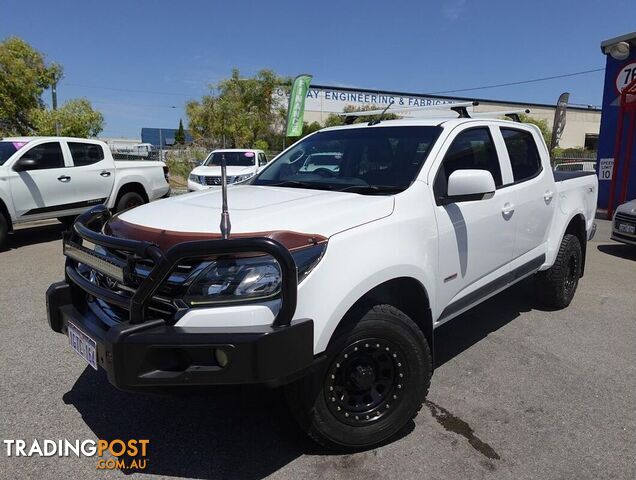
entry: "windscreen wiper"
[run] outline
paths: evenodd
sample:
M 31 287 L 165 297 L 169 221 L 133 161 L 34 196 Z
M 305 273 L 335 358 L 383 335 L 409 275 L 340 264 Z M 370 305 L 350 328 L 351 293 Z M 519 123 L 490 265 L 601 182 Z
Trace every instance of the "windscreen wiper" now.
M 276 186 L 285 187 L 302 188 L 312 189 L 327 190 L 334 190 L 332 185 L 317 183 L 312 183 L 293 180 L 284 181 L 279 183 L 269 184 L 266 186 Z
M 349 192 L 365 194 L 374 194 L 397 193 L 402 191 L 404 189 L 396 186 L 360 185 L 351 185 L 336 191 L 343 192 Z

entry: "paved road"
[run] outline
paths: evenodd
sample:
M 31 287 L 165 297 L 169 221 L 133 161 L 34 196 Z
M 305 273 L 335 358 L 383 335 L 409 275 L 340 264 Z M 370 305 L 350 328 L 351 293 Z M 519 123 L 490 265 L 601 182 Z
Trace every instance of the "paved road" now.
M 45 319 L 44 290 L 63 275 L 58 225 L 43 225 L 16 233 L 9 251 L 0 253 L 0 434 L 1 438 L 41 439 L 149 438 L 151 442 L 148 470 L 134 477 L 150 476 L 194 478 L 344 478 L 348 479 L 399 478 L 473 479 L 636 478 L 636 249 L 608 242 L 609 222 L 602 222 L 597 238 L 589 247 L 588 268 L 573 304 L 566 311 L 546 312 L 535 308 L 528 283 L 520 284 L 441 328 L 437 344 L 438 364 L 427 404 L 400 439 L 379 449 L 353 455 L 333 455 L 318 449 L 299 432 L 287 414 L 280 392 L 251 387 L 225 389 L 171 396 L 132 395 L 113 390 L 102 375 L 94 372 L 69 350 L 66 339 L 49 331 Z M 0 451 L 0 478 L 95 478 L 95 458 L 8 458 Z M 124 478 L 124 471 L 99 472 L 102 478 Z

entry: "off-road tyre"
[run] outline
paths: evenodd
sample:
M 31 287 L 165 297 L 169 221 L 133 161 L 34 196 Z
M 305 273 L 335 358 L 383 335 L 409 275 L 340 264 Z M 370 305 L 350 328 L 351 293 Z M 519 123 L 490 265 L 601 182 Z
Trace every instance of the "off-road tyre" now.
M 0 251 L 4 250 L 6 246 L 9 229 L 9 224 L 3 213 L 0 213 Z
M 581 273 L 583 259 L 581 243 L 577 236 L 570 234 L 566 234 L 562 241 L 554 263 L 552 267 L 544 271 L 538 272 L 535 277 L 535 288 L 538 300 L 545 307 L 557 309 L 562 309 L 568 306 L 572 300 L 576 291 Z
M 352 327 L 337 330 L 327 350 L 327 358 L 322 368 L 285 387 L 288 404 L 294 416 L 300 425 L 315 442 L 330 450 L 353 451 L 370 448 L 385 443 L 402 431 L 421 408 L 427 394 L 432 374 L 432 360 L 429 345 L 420 328 L 403 312 L 390 305 L 376 305 L 368 310 Z

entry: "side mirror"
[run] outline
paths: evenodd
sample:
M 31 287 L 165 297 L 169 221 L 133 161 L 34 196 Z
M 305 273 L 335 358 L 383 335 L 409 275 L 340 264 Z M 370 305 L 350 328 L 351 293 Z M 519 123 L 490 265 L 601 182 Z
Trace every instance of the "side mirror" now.
M 31 158 L 26 157 L 22 157 L 14 163 L 13 168 L 14 171 L 19 172 L 36 169 L 38 165 L 37 161 Z
M 448 180 L 447 196 L 444 203 L 452 203 L 464 201 L 480 200 L 493 195 L 496 188 L 492 174 L 486 170 L 468 169 L 466 170 L 457 170 L 452 173 Z

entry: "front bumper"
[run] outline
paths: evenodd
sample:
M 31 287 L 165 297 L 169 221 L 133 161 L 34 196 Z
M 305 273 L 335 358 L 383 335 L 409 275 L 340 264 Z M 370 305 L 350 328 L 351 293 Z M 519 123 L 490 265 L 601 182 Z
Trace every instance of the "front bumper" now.
M 46 294 L 48 321 L 52 331 L 66 334 L 70 322 L 97 343 L 97 364 L 106 371 L 109 381 L 116 387 L 126 390 L 136 390 L 146 387 L 256 383 L 281 384 L 294 378 L 313 363 L 313 322 L 309 320 L 292 321 L 288 326 L 185 328 L 168 325 L 162 320 L 150 320 L 140 324 L 114 323 L 106 321 L 96 302 L 80 303 L 72 299 L 85 296 L 73 285 L 62 281 L 50 286 Z M 227 359 L 226 365 L 219 365 L 216 353 L 220 348 Z
M 95 342 L 96 363 L 107 372 L 109 381 L 118 388 L 134 390 L 147 387 L 251 383 L 281 384 L 293 379 L 313 364 L 313 322 L 309 320 L 292 320 L 296 308 L 297 286 L 297 267 L 289 251 L 278 242 L 265 238 L 189 241 L 176 244 L 164 252 L 152 243 L 114 237 L 99 233 L 111 214 L 105 206 L 97 206 L 80 216 L 64 239 L 64 252 L 67 257 L 65 281 L 50 285 L 46 295 L 49 326 L 57 333 L 67 333 L 70 323 Z M 183 259 L 207 258 L 219 254 L 230 255 L 244 252 L 260 252 L 271 255 L 281 267 L 280 308 L 271 325 L 254 325 L 242 327 L 176 327 L 174 316 L 151 314 L 154 294 Z M 132 292 L 132 296 L 114 291 L 86 277 L 85 266 L 119 281 Z M 126 255 L 125 260 L 109 257 L 82 246 L 83 240 Z M 150 260 L 154 266 L 140 284 L 135 281 L 135 263 Z M 113 305 L 127 314 L 115 318 L 106 311 Z
M 636 225 L 636 215 L 619 211 L 617 211 L 614 216 L 612 223 L 612 231 L 611 238 L 612 240 L 631 245 L 636 245 L 636 234 L 632 234 L 619 231 L 619 223 L 624 223 L 634 225 Z
M 207 185 L 203 185 L 199 183 L 189 180 L 187 181 L 188 191 L 191 191 L 190 192 L 195 191 L 208 190 L 206 189 L 214 188 L 214 186 Z

